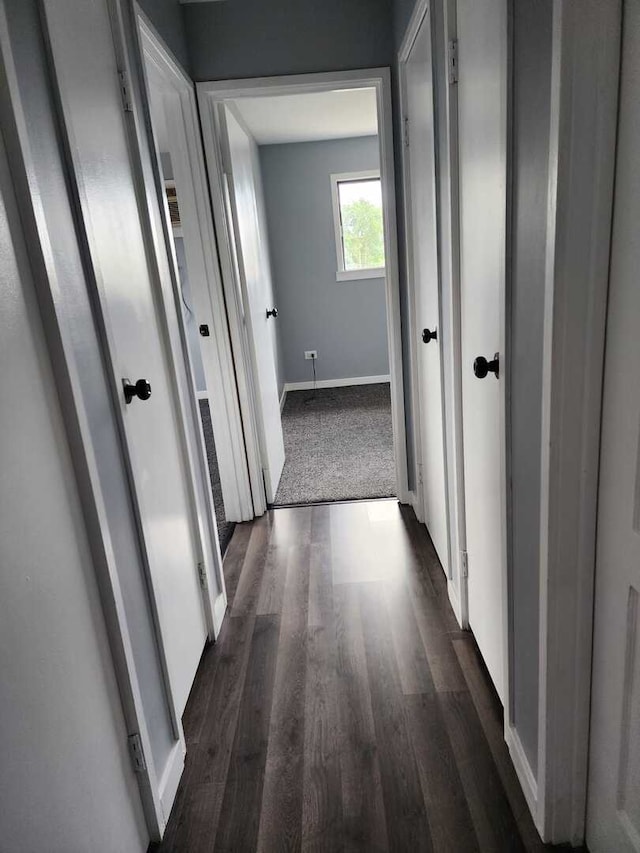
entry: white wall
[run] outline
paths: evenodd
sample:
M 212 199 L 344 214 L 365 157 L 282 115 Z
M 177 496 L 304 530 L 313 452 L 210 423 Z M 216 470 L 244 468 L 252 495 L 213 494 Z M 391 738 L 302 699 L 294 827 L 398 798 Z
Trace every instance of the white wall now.
M 102 853 L 146 850 L 148 839 L 137 785 L 126 747 L 126 733 L 94 572 L 59 405 L 14 200 L 4 148 L 0 138 L 0 262 L 2 270 L 2 300 L 0 304 L 0 433 L 2 440 L 0 491 L 0 566 L 3 580 L 0 602 L 0 844 L 1 850 L 40 853 Z

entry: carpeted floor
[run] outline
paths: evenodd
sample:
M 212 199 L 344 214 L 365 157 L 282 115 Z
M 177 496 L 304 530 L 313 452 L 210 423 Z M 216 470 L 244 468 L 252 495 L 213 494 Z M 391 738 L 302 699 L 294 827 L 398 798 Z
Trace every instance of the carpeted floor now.
M 325 389 L 288 392 L 282 416 L 286 461 L 274 505 L 305 504 L 318 502 L 396 496 L 396 490 L 389 384 L 378 384 Z
M 208 400 L 203 399 L 199 401 L 209 467 L 211 476 L 212 491 L 221 551 L 224 555 L 236 523 L 226 521 L 217 459 L 209 405 Z

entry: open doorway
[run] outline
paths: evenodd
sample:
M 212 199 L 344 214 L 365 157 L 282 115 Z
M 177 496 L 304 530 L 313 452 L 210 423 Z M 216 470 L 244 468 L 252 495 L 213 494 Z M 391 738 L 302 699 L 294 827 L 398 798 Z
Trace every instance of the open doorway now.
M 247 331 L 247 367 L 252 379 L 257 442 L 268 505 L 281 506 L 344 500 L 401 497 L 406 493 L 406 464 L 401 373 L 391 150 L 380 115 L 385 79 L 345 79 L 345 75 L 307 75 L 301 80 L 250 81 L 221 90 L 218 84 L 199 84 L 206 148 L 219 230 L 227 236 L 229 252 L 226 286 L 235 293 L 241 324 Z

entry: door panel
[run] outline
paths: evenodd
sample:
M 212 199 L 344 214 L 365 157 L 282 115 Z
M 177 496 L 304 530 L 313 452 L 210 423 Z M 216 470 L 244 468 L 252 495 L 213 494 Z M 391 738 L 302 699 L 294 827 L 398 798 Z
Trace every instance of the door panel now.
M 430 17 L 427 12 L 421 25 L 405 66 L 406 91 L 410 141 L 408 150 L 409 172 L 408 188 L 412 217 L 411 251 L 415 292 L 418 345 L 418 371 L 420 387 L 420 418 L 422 461 L 422 486 L 425 522 L 445 572 L 449 573 L 449 556 L 441 368 L 442 330 L 440 326 L 438 250 L 437 246 L 434 105 Z M 437 332 L 438 338 L 422 344 L 421 337 L 424 328 Z
M 505 0 L 457 0 L 459 55 L 458 112 L 459 120 L 460 250 L 464 464 L 467 537 L 469 622 L 498 693 L 504 702 L 504 663 L 506 639 L 503 628 L 503 605 L 505 600 L 503 555 L 504 511 L 502 504 L 503 476 L 503 433 L 502 408 L 504 371 L 498 380 L 491 373 L 483 379 L 476 378 L 472 369 L 477 355 L 490 359 L 501 349 L 503 337 L 506 205 L 506 111 L 507 17 Z
M 247 322 L 256 389 L 257 415 L 267 501 L 273 503 L 284 464 L 285 454 L 275 362 L 275 318 L 267 318 L 266 311 L 274 307 L 267 238 L 261 201 L 262 191 L 256 145 L 227 107 L 223 107 L 229 170 L 229 192 L 245 316 Z
M 590 757 L 587 823 L 587 842 L 592 853 L 640 851 L 640 641 L 639 608 L 640 580 L 640 386 L 637 378 L 640 366 L 640 285 L 637 274 L 640 267 L 640 150 L 637 143 L 640 136 L 640 0 L 626 0 L 623 19 L 622 64 L 606 346 L 598 513 Z
M 141 215 L 129 147 L 109 15 L 104 0 L 86 0 L 82 15 L 75 15 L 76 0 L 58 0 L 47 5 L 47 24 L 86 229 L 121 415 L 135 499 L 168 682 L 177 714 L 182 713 L 208 633 L 197 570 L 201 558 L 189 485 L 189 469 L 185 458 L 180 418 L 167 342 L 162 332 L 159 286 L 153 281 L 141 226 Z M 146 378 L 152 387 L 149 400 L 135 398 L 126 405 L 121 380 Z

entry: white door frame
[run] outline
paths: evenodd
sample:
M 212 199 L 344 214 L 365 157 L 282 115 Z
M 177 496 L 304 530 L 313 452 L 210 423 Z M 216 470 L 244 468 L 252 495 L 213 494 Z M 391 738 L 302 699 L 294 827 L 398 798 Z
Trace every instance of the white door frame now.
M 602 391 L 620 64 L 621 4 L 586 0 L 554 0 L 548 209 L 545 296 L 545 334 L 543 364 L 543 437 L 542 444 L 539 714 L 538 780 L 529 803 L 544 841 L 580 843 L 584 840 L 588 764 L 597 508 Z
M 443 2 L 443 33 L 436 33 L 431 4 L 426 0 L 417 0 L 398 53 L 400 108 L 403 132 L 401 161 L 405 228 L 404 256 L 407 279 L 412 390 L 413 449 L 416 466 L 416 482 L 410 496 L 418 520 L 424 522 L 423 490 L 421 485 L 423 449 L 421 439 L 421 403 L 426 385 L 422 378 L 418 352 L 422 344 L 417 325 L 417 290 L 412 271 L 412 221 L 410 164 L 407 150 L 410 133 L 410 118 L 407 114 L 406 66 L 417 35 L 427 15 L 431 16 L 431 28 L 434 86 L 441 90 L 442 115 L 438 112 L 434 90 L 435 158 L 439 165 L 436 192 L 439 256 L 439 340 L 441 348 L 441 378 L 447 512 L 449 552 L 448 594 L 458 622 L 464 628 L 468 627 L 468 599 L 463 555 L 466 551 L 461 368 L 458 188 L 457 157 L 457 89 L 438 67 L 437 39 L 446 43 L 455 37 L 455 4 Z M 448 302 L 449 324 L 444 321 L 443 300 Z
M 207 391 L 210 401 L 210 405 L 226 519 L 231 522 L 253 519 L 253 511 L 239 403 L 221 279 L 193 83 L 184 72 L 140 8 L 136 6 L 141 46 L 144 58 L 146 75 L 153 73 L 167 96 L 165 108 L 171 114 L 168 129 L 172 160 L 177 182 L 192 298 L 198 319 L 209 326 L 213 333 L 201 348 Z M 176 260 L 173 242 L 170 238 L 168 245 L 175 276 Z
M 390 75 L 388 67 L 361 70 L 197 83 L 197 89 L 211 190 L 231 331 L 239 378 L 239 386 L 252 482 L 256 484 L 254 491 L 254 504 L 260 483 L 262 502 L 258 493 L 258 504 L 266 509 L 255 412 L 255 397 L 251 392 L 253 381 L 251 363 L 246 350 L 239 297 L 239 284 L 235 270 L 233 240 L 226 199 L 228 194 L 223 166 L 218 108 L 225 100 L 235 100 L 245 97 L 259 97 L 329 91 L 336 88 L 375 88 L 379 127 L 380 167 L 385 228 L 387 330 L 389 354 L 392 416 L 396 478 L 399 501 L 406 504 L 409 500 L 407 471 L 398 268 Z

